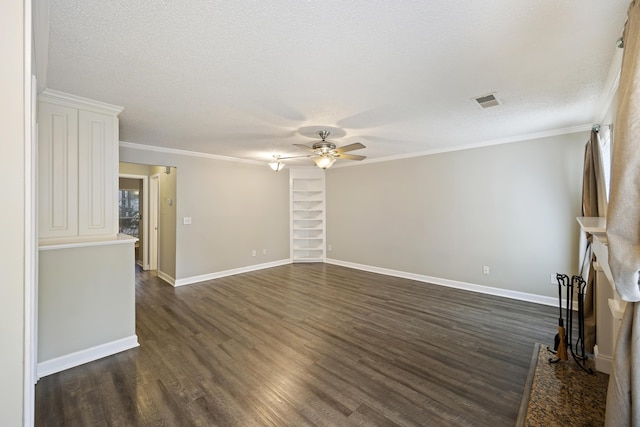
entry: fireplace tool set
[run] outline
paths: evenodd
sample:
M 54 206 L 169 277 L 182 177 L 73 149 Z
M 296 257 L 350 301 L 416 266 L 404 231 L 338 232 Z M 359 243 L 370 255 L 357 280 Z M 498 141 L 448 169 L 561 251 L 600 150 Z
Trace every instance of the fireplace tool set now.
M 559 307 L 559 317 L 558 334 L 556 334 L 554 341 L 554 348 L 546 347 L 551 352 L 557 356 L 549 359 L 550 364 L 568 360 L 568 354 L 569 352 L 580 368 L 589 373 L 593 373 L 592 369 L 586 366 L 587 357 L 585 352 L 584 337 L 584 299 L 586 287 L 586 283 L 582 276 L 574 275 L 570 280 L 568 275 L 558 273 L 556 276 L 558 283 Z M 573 305 L 574 287 L 577 291 L 577 297 L 578 311 L 577 315 L 578 329 L 578 335 L 574 347 L 573 342 Z M 562 305 L 562 288 L 566 287 L 566 330 L 564 324 Z

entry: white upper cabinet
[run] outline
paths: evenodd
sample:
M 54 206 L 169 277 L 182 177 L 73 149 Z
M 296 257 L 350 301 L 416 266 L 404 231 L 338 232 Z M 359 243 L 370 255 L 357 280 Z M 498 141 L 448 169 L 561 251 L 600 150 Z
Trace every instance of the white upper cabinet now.
M 117 192 L 118 188 L 118 115 L 123 108 L 51 90 L 46 90 L 39 96 L 38 109 L 39 239 L 61 238 L 66 239 L 94 237 L 116 237 L 118 232 Z

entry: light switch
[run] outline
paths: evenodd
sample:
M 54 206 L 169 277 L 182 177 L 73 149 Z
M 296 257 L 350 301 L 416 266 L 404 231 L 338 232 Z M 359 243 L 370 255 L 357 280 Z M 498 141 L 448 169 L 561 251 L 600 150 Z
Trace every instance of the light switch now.
M 183 220 L 183 224 L 186 225 L 190 225 L 192 222 L 192 218 L 190 217 L 184 217 Z

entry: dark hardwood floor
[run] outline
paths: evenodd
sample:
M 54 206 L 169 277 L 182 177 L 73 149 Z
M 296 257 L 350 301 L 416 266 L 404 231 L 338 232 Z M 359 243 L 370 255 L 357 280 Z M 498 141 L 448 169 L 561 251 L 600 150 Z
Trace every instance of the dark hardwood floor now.
M 156 425 L 181 426 L 343 426 L 379 425 L 384 426 L 514 426 L 535 342 L 552 343 L 557 327 L 557 309 L 324 264 L 293 264 L 176 288 L 146 272 L 138 273 L 136 285 L 136 321 L 140 347 L 40 379 L 36 389 L 36 426 L 139 426 Z

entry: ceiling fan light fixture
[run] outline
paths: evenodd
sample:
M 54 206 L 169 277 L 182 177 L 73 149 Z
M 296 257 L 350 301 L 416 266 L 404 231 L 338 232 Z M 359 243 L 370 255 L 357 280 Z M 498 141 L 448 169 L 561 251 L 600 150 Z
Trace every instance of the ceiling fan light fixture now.
M 317 166 L 323 169 L 326 169 L 332 166 L 336 159 L 335 157 L 327 156 L 322 156 L 318 157 L 314 157 L 313 160 Z
M 268 163 L 269 167 L 276 172 L 277 172 L 283 169 L 285 165 L 284 163 L 279 160 L 279 156 L 274 156 L 274 160 L 273 161 Z

